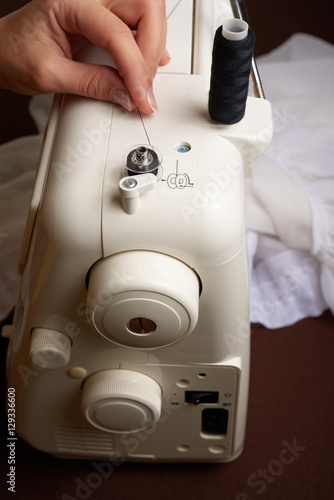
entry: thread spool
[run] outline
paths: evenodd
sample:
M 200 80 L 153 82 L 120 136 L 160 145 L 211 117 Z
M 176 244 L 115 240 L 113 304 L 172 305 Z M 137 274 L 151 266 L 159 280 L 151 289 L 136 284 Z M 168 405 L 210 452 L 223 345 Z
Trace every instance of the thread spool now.
M 223 124 L 233 124 L 239 122 L 244 116 L 248 91 L 250 72 L 254 46 L 254 33 L 245 21 L 238 19 L 232 19 L 225 22 L 223 26 L 217 29 L 214 40 L 212 56 L 211 78 L 209 96 L 209 114 L 212 119 Z

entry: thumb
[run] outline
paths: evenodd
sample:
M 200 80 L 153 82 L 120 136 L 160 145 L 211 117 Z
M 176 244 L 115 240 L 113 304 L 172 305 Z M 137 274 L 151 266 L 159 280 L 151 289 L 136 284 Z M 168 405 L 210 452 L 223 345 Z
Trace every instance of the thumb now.
M 70 93 L 90 98 L 112 102 L 120 105 L 128 111 L 135 109 L 135 105 L 122 79 L 116 70 L 108 66 L 104 66 L 95 64 L 89 64 L 75 61 L 64 58 L 61 58 L 57 61 L 53 60 L 52 64 L 49 65 L 48 77 L 50 85 L 47 91 L 57 93 Z

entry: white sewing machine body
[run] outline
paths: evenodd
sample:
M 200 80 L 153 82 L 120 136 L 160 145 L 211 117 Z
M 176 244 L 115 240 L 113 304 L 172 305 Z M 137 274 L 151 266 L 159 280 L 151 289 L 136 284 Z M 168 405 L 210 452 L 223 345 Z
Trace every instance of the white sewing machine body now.
M 143 117 L 145 128 L 137 112 L 128 113 L 117 105 L 67 95 L 56 97 L 51 113 L 21 256 L 22 284 L 13 324 L 7 360 L 8 386 L 16 389 L 16 431 L 28 444 L 59 457 L 143 461 L 201 461 L 224 462 L 236 458 L 243 449 L 247 410 L 250 338 L 244 216 L 244 175 L 251 161 L 265 150 L 271 139 L 271 111 L 269 101 L 249 97 L 244 118 L 237 125 L 227 126 L 214 123 L 208 116 L 206 87 L 202 75 L 159 73 L 154 86 L 160 112 Z M 135 151 L 140 147 L 161 152 L 163 162 L 154 173 L 134 175 L 124 167 L 129 151 Z

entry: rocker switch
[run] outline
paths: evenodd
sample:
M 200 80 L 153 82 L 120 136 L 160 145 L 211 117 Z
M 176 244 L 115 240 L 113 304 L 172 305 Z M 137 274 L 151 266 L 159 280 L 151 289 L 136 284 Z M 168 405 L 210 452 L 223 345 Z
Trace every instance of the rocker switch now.
M 219 394 L 218 391 L 185 391 L 185 401 L 186 403 L 190 403 L 195 405 L 202 404 L 217 404 L 218 402 L 218 398 Z

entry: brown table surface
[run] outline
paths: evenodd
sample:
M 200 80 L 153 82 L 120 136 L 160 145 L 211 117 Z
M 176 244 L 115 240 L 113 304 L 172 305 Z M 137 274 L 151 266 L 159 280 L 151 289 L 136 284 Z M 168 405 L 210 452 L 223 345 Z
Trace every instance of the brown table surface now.
M 329 311 L 320 317 L 305 319 L 290 327 L 271 331 L 255 324 L 252 329 L 252 357 L 247 435 L 244 452 L 236 461 L 222 465 L 194 464 L 124 464 L 115 466 L 109 477 L 96 480 L 91 461 L 76 461 L 55 459 L 33 449 L 19 440 L 17 444 L 16 469 L 16 494 L 9 494 L 6 484 L 8 470 L 6 440 L 6 421 L 4 407 L 1 413 L 1 498 L 68 500 L 78 498 L 125 500 L 158 499 L 222 499 L 241 500 L 258 498 L 264 500 L 330 500 L 334 498 L 334 434 L 333 430 L 334 398 L 333 394 L 334 370 L 334 319 Z M 250 23 L 256 35 L 255 55 L 263 54 L 278 46 L 295 32 L 311 33 L 334 44 L 333 7 L 330 0 L 309 1 L 283 0 L 276 2 L 248 0 L 247 5 Z M 0 144 L 21 135 L 33 134 L 36 130 L 27 112 L 28 98 L 2 90 L 0 94 Z M 1 400 L 5 401 L 5 355 L 7 341 L 1 338 Z M 24 0 L 1 0 L 0 16 L 24 4 Z M 295 458 L 287 463 L 282 458 L 286 447 L 294 447 Z

